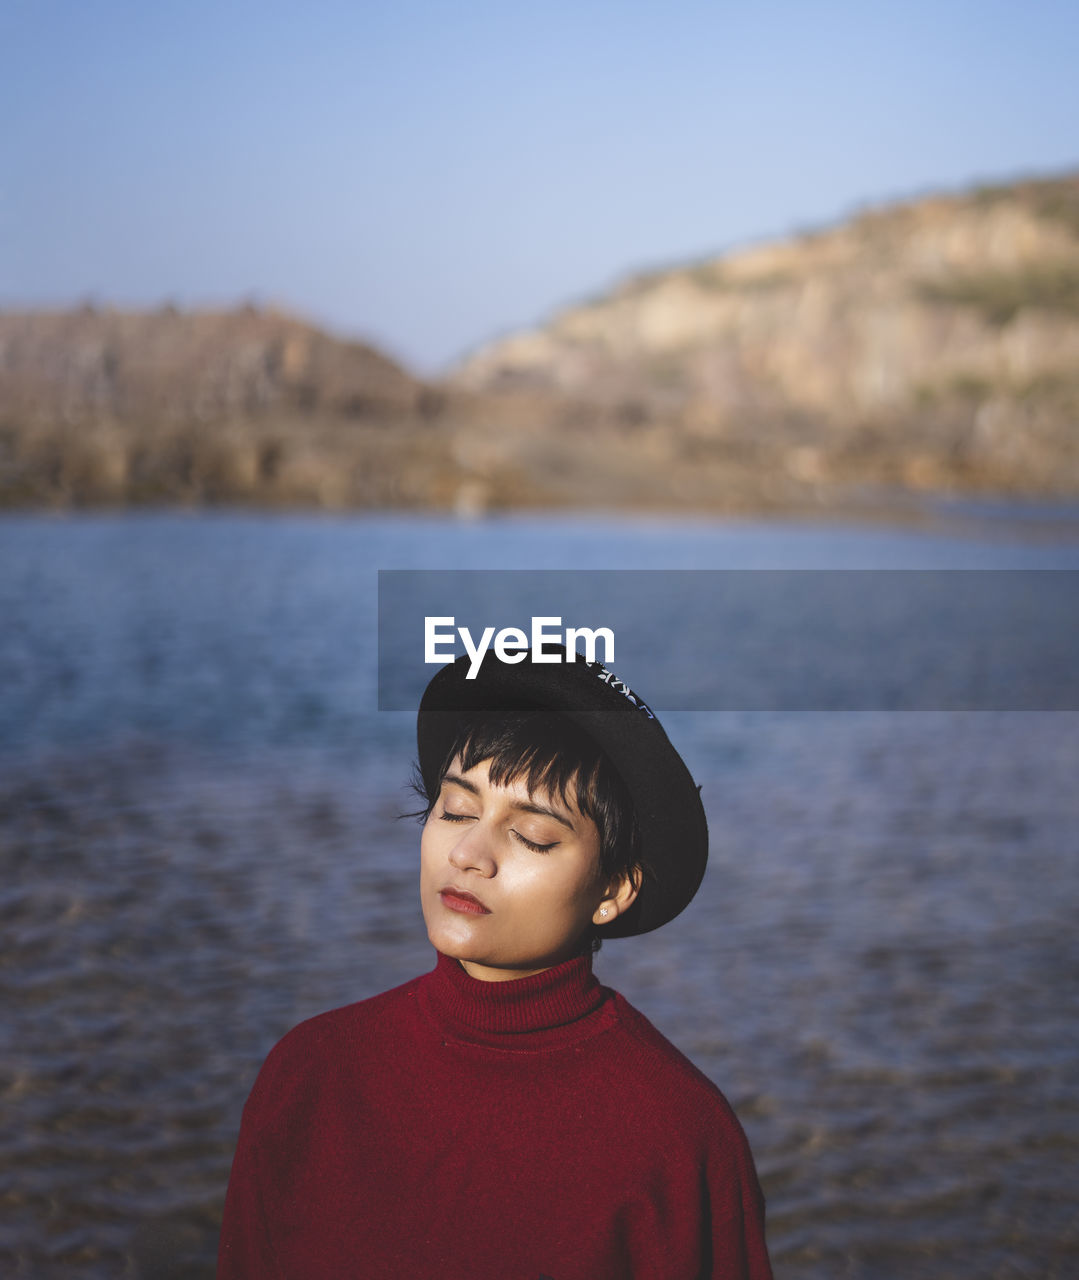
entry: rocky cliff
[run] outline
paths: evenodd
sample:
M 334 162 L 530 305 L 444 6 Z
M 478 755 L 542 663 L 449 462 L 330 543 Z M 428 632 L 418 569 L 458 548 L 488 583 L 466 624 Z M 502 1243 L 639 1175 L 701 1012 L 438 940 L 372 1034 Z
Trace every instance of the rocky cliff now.
M 834 227 L 631 278 L 605 296 L 566 310 L 544 327 L 481 348 L 443 385 L 426 384 L 368 345 L 337 339 L 283 313 L 247 307 L 225 312 L 127 312 L 89 306 L 68 312 L 0 313 L 0 506 L 218 503 L 341 508 L 398 507 L 460 510 L 555 506 L 717 512 L 874 512 L 909 495 L 986 493 L 1038 498 L 1079 497 L 1079 175 L 873 209 Z
M 424 505 L 447 500 L 427 473 L 439 473 L 446 445 L 431 451 L 423 428 L 442 411 L 445 397 L 366 344 L 339 340 L 285 313 L 248 307 L 218 312 L 181 312 L 170 306 L 148 313 L 87 306 L 68 312 L 0 313 L 0 505 L 193 504 L 208 502 L 298 506 Z
M 756 467 L 774 473 L 776 493 L 862 484 L 1049 495 L 1079 493 L 1079 174 L 870 210 L 838 226 L 631 278 L 608 294 L 564 311 L 545 326 L 479 349 L 457 372 L 457 385 L 488 393 L 552 395 L 576 404 L 579 417 L 641 430 L 661 421 L 714 478 Z

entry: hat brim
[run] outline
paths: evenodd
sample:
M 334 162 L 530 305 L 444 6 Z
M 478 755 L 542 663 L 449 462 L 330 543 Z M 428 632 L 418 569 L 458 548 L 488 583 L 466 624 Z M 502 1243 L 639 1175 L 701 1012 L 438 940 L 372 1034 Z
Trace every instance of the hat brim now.
M 430 681 L 422 698 L 417 720 L 419 766 L 428 795 L 433 797 L 463 719 L 480 713 L 538 709 L 558 713 L 587 733 L 605 752 L 626 785 L 635 807 L 643 858 L 651 871 L 633 905 L 610 924 L 602 927 L 600 936 L 625 937 L 652 931 L 676 917 L 695 895 L 705 872 L 708 848 L 707 824 L 699 791 L 682 759 L 650 709 L 599 663 L 589 663 L 578 655 L 577 661 L 538 662 L 529 650 L 518 663 L 504 663 L 489 651 L 474 679 L 467 679 L 470 662 L 466 656 L 442 668 Z

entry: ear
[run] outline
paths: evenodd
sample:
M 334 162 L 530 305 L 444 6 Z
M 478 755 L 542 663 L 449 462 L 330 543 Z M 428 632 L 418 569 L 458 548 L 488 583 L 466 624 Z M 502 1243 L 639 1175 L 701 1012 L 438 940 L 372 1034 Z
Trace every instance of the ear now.
M 594 924 L 600 926 L 610 924 L 633 904 L 640 890 L 642 877 L 639 868 L 633 868 L 630 872 L 608 884 L 606 894 L 597 906 L 592 918 Z

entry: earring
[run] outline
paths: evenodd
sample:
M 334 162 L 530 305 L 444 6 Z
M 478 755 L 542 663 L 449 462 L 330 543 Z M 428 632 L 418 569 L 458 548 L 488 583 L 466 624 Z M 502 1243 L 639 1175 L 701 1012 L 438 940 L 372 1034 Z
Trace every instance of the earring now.
M 600 915 L 605 918 L 609 913 L 608 908 L 604 907 L 600 907 Z

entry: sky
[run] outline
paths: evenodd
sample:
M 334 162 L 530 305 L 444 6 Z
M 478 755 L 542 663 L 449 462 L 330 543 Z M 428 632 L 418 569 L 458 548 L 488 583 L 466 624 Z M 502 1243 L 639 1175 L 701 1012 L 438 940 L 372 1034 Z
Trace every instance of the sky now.
M 747 243 L 834 222 L 865 205 L 1079 167 L 1079 7 L 1075 0 L 760 1 L 470 0 L 257 0 L 0 0 L 0 306 L 269 304 L 285 307 L 341 335 L 370 340 L 420 374 L 438 373 L 487 340 L 533 324 L 639 270 L 709 256 Z

